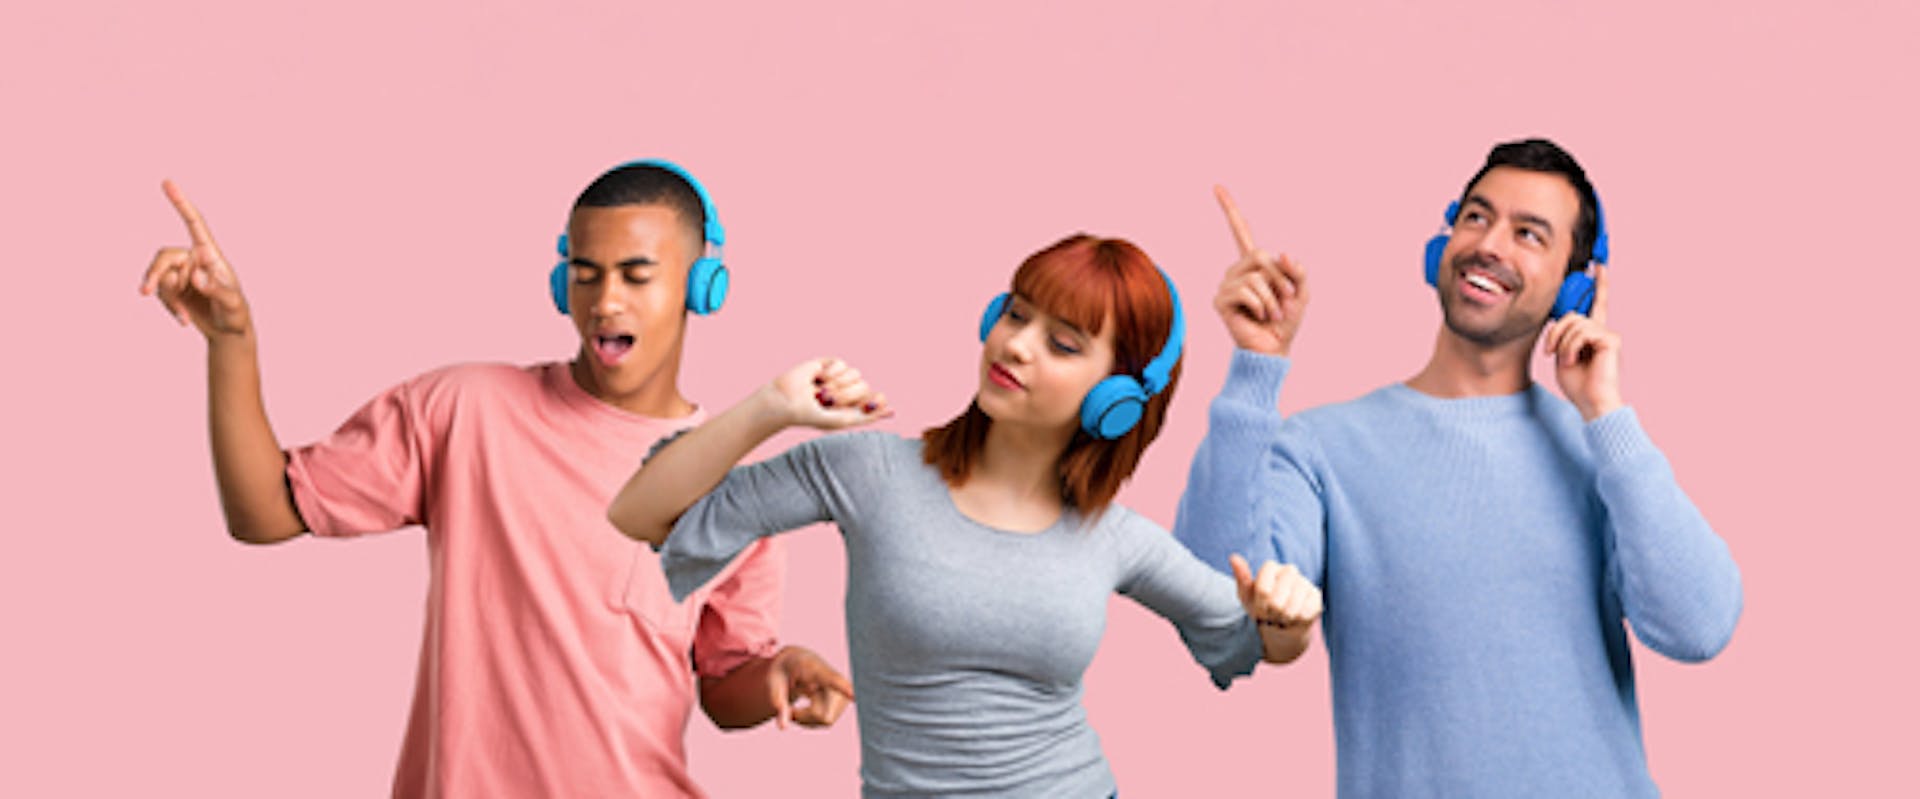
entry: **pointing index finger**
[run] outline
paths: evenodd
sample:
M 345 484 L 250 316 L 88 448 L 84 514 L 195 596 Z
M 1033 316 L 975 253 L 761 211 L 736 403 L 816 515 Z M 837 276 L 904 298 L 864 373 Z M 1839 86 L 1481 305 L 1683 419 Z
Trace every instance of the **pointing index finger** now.
M 214 246 L 213 238 L 206 224 L 195 207 L 186 197 L 181 189 L 170 180 L 163 180 L 163 190 L 181 217 L 189 232 L 192 241 L 195 246 Z
M 1242 255 L 1250 254 L 1257 248 L 1248 226 L 1229 193 L 1223 185 L 1215 185 L 1214 190 L 1215 196 L 1226 216 L 1230 228 Z

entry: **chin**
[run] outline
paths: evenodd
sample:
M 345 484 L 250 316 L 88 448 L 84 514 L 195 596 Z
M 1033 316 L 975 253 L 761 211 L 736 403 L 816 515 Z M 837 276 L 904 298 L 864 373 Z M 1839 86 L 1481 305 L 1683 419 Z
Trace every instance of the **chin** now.
M 1527 319 L 1511 311 L 1506 315 L 1485 320 L 1467 320 L 1446 308 L 1443 314 L 1446 329 L 1459 338 L 1486 347 L 1500 346 L 1522 339 L 1530 340 L 1539 334 L 1545 319 Z
M 973 404 L 980 408 L 981 412 L 990 419 L 998 419 L 1005 409 L 1001 407 L 1001 399 L 994 396 L 985 386 L 976 391 L 976 395 L 973 399 Z

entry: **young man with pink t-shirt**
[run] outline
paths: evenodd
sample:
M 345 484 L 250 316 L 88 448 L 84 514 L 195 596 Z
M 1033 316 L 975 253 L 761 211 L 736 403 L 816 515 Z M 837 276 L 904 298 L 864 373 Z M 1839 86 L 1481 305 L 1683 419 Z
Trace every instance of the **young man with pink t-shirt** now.
M 711 253 L 725 238 L 703 188 L 678 166 L 655 160 L 624 165 L 600 176 L 575 202 L 552 281 L 555 303 L 572 318 L 582 344 L 570 363 L 456 365 L 415 377 L 375 397 L 326 440 L 283 451 L 267 420 L 260 385 L 255 329 L 240 285 L 196 209 L 171 182 L 163 187 L 187 226 L 192 245 L 160 250 L 141 285 L 182 323 L 195 326 L 207 340 L 212 451 L 227 526 L 234 539 L 273 544 L 303 535 L 349 536 L 423 525 L 430 553 L 428 615 L 411 716 L 394 783 L 395 796 L 699 796 L 686 767 L 683 732 L 694 701 L 722 728 L 750 727 L 772 718 L 812 726 L 831 725 L 852 697 L 847 679 L 806 648 L 778 646 L 776 632 L 783 563 L 777 547 L 760 547 L 682 603 L 672 601 L 652 550 L 614 531 L 605 516 L 609 501 L 652 443 L 705 417 L 676 387 L 688 310 L 710 312 L 725 297 L 726 273 Z

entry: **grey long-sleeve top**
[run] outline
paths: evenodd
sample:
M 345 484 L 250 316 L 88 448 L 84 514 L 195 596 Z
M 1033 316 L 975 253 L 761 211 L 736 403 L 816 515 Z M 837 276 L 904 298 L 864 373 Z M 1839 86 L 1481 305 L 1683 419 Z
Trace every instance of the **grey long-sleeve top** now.
M 1091 523 L 1069 509 L 1052 527 L 1037 533 L 1010 532 L 975 523 L 958 510 L 937 470 L 921 462 L 922 442 L 875 431 L 818 437 L 765 462 L 735 468 L 712 492 L 685 511 L 660 554 L 675 598 L 693 592 L 754 540 L 815 522 L 837 522 L 848 554 L 846 617 L 862 749 L 861 773 L 865 797 L 963 796 L 1106 797 L 1116 786 L 1082 706 L 1082 677 L 1104 632 L 1108 596 L 1116 590 L 1173 622 L 1191 652 L 1220 686 L 1252 670 L 1262 652 L 1257 630 L 1240 606 L 1231 579 L 1209 569 L 1156 524 L 1116 504 Z

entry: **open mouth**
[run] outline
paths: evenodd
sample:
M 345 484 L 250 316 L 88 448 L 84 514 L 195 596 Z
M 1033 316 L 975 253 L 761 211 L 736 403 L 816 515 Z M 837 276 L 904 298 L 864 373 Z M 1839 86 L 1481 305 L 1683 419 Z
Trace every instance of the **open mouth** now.
M 1489 295 L 1496 296 L 1507 293 L 1506 288 L 1485 275 L 1477 272 L 1469 272 L 1464 279 L 1467 284 Z
M 1496 302 L 1510 295 L 1515 289 L 1514 282 L 1494 268 L 1490 268 L 1479 263 L 1457 264 L 1460 276 L 1461 293 L 1468 299 L 1481 303 L 1491 303 Z
M 635 337 L 629 334 L 596 334 L 592 341 L 594 351 L 603 365 L 610 367 L 615 365 L 633 348 L 635 341 Z

